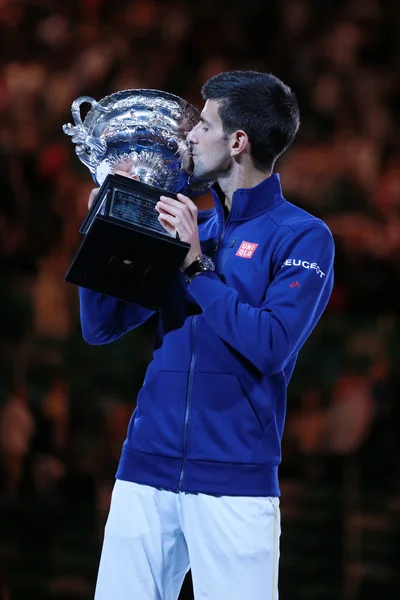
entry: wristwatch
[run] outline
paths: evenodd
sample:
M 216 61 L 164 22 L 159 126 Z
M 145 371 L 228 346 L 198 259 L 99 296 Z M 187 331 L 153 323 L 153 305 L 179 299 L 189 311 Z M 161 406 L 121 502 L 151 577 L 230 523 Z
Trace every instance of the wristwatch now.
M 211 258 L 204 254 L 200 254 L 183 272 L 186 279 L 187 283 L 190 283 L 194 277 L 201 273 L 205 271 L 214 271 L 215 267 L 214 263 Z

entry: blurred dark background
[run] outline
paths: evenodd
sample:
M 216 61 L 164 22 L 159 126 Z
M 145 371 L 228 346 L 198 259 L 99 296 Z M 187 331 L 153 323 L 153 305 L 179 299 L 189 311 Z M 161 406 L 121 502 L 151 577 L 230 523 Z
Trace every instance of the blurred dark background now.
M 400 408 L 399 334 L 400 278 L 400 4 L 398 0 L 201 0 L 0 0 L 0 303 L 0 600 L 88 600 L 92 598 L 104 525 L 120 449 L 151 352 L 152 322 L 107 347 L 89 347 L 81 338 L 76 288 L 63 282 L 64 274 L 80 242 L 79 226 L 85 214 L 89 192 L 94 186 L 88 170 L 76 158 L 71 140 L 61 132 L 61 125 L 71 120 L 70 103 L 81 94 L 100 98 L 119 89 L 147 87 L 172 91 L 201 108 L 200 84 L 223 69 L 251 68 L 273 72 L 296 90 L 302 110 L 302 124 L 297 143 L 277 164 L 286 198 L 327 221 L 336 239 L 336 287 L 324 317 L 302 351 L 288 394 L 288 414 L 281 473 L 283 532 L 281 541 L 280 600 L 370 600 L 400 598 Z M 189 577 L 180 597 L 191 598 Z

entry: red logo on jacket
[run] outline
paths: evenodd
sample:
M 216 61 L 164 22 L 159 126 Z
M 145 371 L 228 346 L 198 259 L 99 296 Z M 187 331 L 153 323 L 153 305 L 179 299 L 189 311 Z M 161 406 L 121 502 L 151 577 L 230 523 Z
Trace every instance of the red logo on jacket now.
M 258 246 L 258 244 L 245 241 L 242 241 L 242 242 L 237 252 L 236 251 L 236 256 L 239 256 L 243 258 L 251 258 L 253 255 L 255 251 Z

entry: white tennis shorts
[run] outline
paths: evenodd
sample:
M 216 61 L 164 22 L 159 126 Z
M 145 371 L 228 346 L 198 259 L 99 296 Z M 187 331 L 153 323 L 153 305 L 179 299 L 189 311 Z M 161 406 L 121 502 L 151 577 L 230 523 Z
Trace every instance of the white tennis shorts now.
M 172 492 L 129 482 L 117 480 L 113 492 L 110 510 L 107 522 L 97 581 L 95 600 L 177 600 L 186 573 L 191 568 L 195 600 L 278 600 L 278 574 L 280 523 L 279 499 L 270 497 L 236 497 Z

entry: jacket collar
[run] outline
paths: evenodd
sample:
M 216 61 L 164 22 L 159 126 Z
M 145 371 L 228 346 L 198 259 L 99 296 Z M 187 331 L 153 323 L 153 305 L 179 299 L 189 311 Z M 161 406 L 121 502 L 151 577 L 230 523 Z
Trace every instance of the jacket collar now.
M 254 187 L 250 188 L 239 188 L 234 192 L 232 200 L 232 205 L 229 217 L 229 221 L 244 220 L 251 219 L 269 211 L 285 201 L 282 194 L 279 174 L 273 174 Z M 220 220 L 224 221 L 224 210 L 223 208 L 224 196 L 217 184 L 212 190 L 215 206 Z

